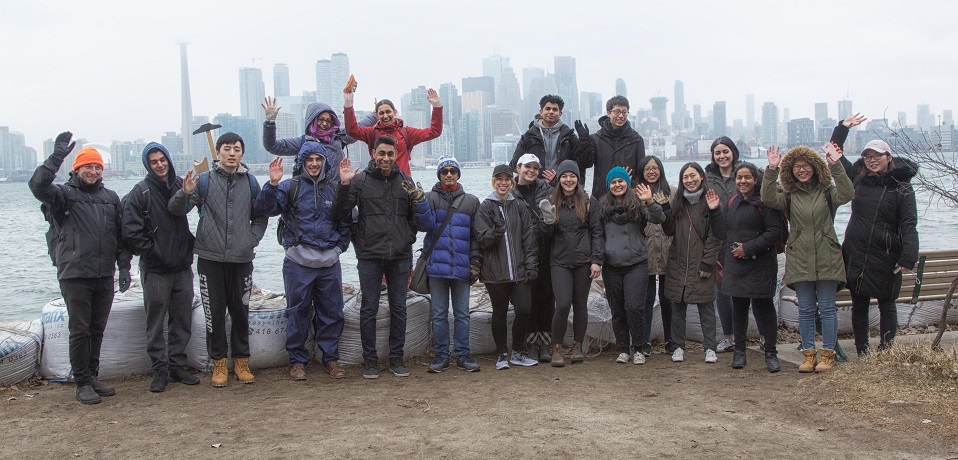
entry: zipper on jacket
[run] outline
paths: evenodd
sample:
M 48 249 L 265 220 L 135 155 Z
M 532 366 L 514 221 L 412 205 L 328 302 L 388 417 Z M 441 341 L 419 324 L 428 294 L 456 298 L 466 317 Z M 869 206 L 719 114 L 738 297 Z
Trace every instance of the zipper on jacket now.
M 514 275 L 512 256 L 509 240 L 508 225 L 506 225 L 506 230 L 503 235 L 506 247 L 506 254 L 509 277 L 510 280 L 515 281 L 515 273 Z M 497 204 L 497 208 L 505 223 L 505 215 L 503 207 Z

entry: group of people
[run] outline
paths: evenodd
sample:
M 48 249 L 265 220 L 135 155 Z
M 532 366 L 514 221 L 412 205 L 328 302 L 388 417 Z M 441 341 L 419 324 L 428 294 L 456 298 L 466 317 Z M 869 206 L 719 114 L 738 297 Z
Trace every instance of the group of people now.
M 772 146 L 766 171 L 739 159 L 738 147 L 725 136 L 714 141 L 710 165 L 689 162 L 679 170 L 677 186 L 670 187 L 661 159 L 646 155 L 643 138 L 629 125 L 629 101 L 620 95 L 610 99 L 594 135 L 579 120 L 572 129 L 561 121 L 564 100 L 554 94 L 541 97 L 540 111 L 518 143 L 512 162 L 494 167 L 488 194 L 482 199 L 463 190 L 459 162 L 451 156 L 437 160 L 437 182 L 427 191 L 411 179 L 409 156 L 415 145 L 442 135 L 442 106 L 435 90 L 427 92 L 433 115 L 429 128 L 405 127 L 389 99 L 377 101 L 374 114 L 358 121 L 352 105 L 355 87 L 344 90 L 344 121 L 324 102 L 308 106 L 303 136 L 277 140 L 275 121 L 280 109 L 270 97 L 265 100 L 264 147 L 277 156 L 262 187 L 242 162 L 245 141 L 233 132 L 221 135 L 214 145 L 218 158 L 208 172 L 177 177 L 167 148 L 157 143 L 146 144 L 141 157 L 148 174 L 122 200 L 102 183 L 103 159 L 91 146 L 79 151 L 66 184 L 53 185 L 55 175 L 73 147 L 69 131 L 58 135 L 52 155 L 37 169 L 29 185 L 52 221 L 48 241 L 70 318 L 70 358 L 80 403 L 95 404 L 116 391 L 97 379 L 100 345 L 112 301 L 114 269 L 119 267 L 119 291 L 129 288 L 131 255 L 138 255 L 147 321 L 148 351 L 154 372 L 149 391 L 162 392 L 171 381 L 194 385 L 200 380 L 186 369 L 185 348 L 190 336 L 194 254 L 206 324 L 206 340 L 214 388 L 228 386 L 227 356 L 232 357 L 234 378 L 250 384 L 248 316 L 254 254 L 271 216 L 280 216 L 279 241 L 285 251 L 283 274 L 287 305 L 286 347 L 292 380 L 306 380 L 312 339 L 316 357 L 332 379 L 344 378 L 337 345 L 344 326 L 341 255 L 353 243 L 361 289 L 360 325 L 364 378 L 379 377 L 376 322 L 382 286 L 387 290 L 390 323 L 388 369 L 396 376 L 410 375 L 404 361 L 407 291 L 418 232 L 425 232 L 422 255 L 431 296 L 434 358 L 427 371 L 438 374 L 452 365 L 469 372 L 481 370 L 469 351 L 470 285 L 481 280 L 492 303 L 492 333 L 497 350 L 496 369 L 583 362 L 589 288 L 601 274 L 609 304 L 619 363 L 643 364 L 651 352 L 652 308 L 657 297 L 661 306 L 666 349 L 677 363 L 685 359 L 687 305 L 698 306 L 707 363 L 717 363 L 716 303 L 735 368 L 744 368 L 748 310 L 752 309 L 763 338 L 767 369 L 777 373 L 775 294 L 779 251 L 788 250 L 784 283 L 794 287 L 799 299 L 804 371 L 829 369 L 834 361 L 836 330 L 834 293 L 847 282 L 852 291 L 856 346 L 861 354 L 868 351 L 868 303 L 877 297 L 882 317 L 880 347 L 887 347 L 895 336 L 895 281 L 918 260 L 914 193 L 908 183 L 918 168 L 906 159 L 892 158 L 887 143 L 871 141 L 854 165 L 839 153 L 849 129 L 864 119 L 855 115 L 836 127 L 827 161 L 807 147 L 795 147 L 783 156 Z M 853 213 L 843 247 L 837 242 L 833 222 L 835 209 L 851 200 Z M 356 139 L 368 144 L 371 161 L 356 169 L 343 150 Z M 822 317 L 823 349 L 815 348 L 815 313 Z M 296 156 L 291 178 L 284 180 L 283 156 Z M 185 216 L 195 207 L 201 216 L 194 235 Z M 585 192 L 586 169 L 593 168 L 592 193 Z M 507 341 L 509 305 L 514 308 L 511 343 Z M 570 313 L 572 317 L 571 350 L 564 348 Z

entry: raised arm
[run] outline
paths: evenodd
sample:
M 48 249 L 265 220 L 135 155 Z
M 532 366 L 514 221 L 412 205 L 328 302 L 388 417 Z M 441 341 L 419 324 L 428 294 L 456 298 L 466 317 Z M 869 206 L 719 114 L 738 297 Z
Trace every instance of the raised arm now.
M 59 134 L 55 141 L 53 153 L 36 169 L 28 184 L 31 191 L 37 199 L 48 206 L 54 211 L 62 210 L 66 206 L 62 191 L 53 184 L 56 175 L 64 160 L 75 147 L 75 142 L 71 142 L 72 133 L 67 131 Z

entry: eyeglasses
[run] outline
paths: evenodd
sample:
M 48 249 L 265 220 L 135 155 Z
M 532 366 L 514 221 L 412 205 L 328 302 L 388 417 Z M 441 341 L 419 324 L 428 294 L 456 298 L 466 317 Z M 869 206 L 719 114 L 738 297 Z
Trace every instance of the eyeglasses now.
M 454 168 L 445 168 L 441 170 L 440 169 L 440 174 L 443 175 L 454 175 L 458 174 L 458 170 Z
M 868 162 L 877 161 L 884 156 L 886 155 L 884 154 L 880 154 L 876 155 L 862 155 L 863 161 Z
M 794 165 L 792 169 L 796 171 L 806 170 L 807 171 L 812 171 L 813 169 L 812 165 L 805 163 L 801 164 L 798 164 Z
M 333 124 L 333 119 L 331 118 L 327 118 L 320 117 L 316 120 L 320 124 L 326 124 L 330 125 Z
M 629 112 L 624 110 L 613 110 L 608 113 L 610 113 L 614 116 L 628 116 Z

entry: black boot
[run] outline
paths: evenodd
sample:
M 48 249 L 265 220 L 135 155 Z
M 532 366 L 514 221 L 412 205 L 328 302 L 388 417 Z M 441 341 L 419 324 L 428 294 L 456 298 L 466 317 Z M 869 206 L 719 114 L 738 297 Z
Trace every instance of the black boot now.
M 198 378 L 187 370 L 182 367 L 174 366 L 170 368 L 169 379 L 170 382 L 180 382 L 187 385 L 195 385 L 201 382 Z
M 77 391 L 76 396 L 77 400 L 82 404 L 88 405 L 97 404 L 101 403 L 101 397 L 96 393 L 91 385 L 83 385 L 77 387 Z
M 112 396 L 116 394 L 115 389 L 102 383 L 96 377 L 92 377 L 91 386 L 98 396 Z
M 746 356 L 745 351 L 735 350 L 733 355 L 731 367 L 734 369 L 741 369 L 745 367 L 746 363 Z
M 540 342 L 539 358 L 539 362 L 544 363 L 548 363 L 552 361 L 552 353 L 551 334 L 547 333 L 542 333 L 541 335 L 544 342 Z
M 779 360 L 777 356 L 777 352 L 773 351 L 769 352 L 767 351 L 765 354 L 765 359 L 767 368 L 770 373 L 775 373 L 780 371 L 781 369 Z
M 164 368 L 154 371 L 154 376 L 151 384 L 149 390 L 151 392 L 158 393 L 164 391 L 168 383 L 169 378 L 169 374 L 168 370 Z

